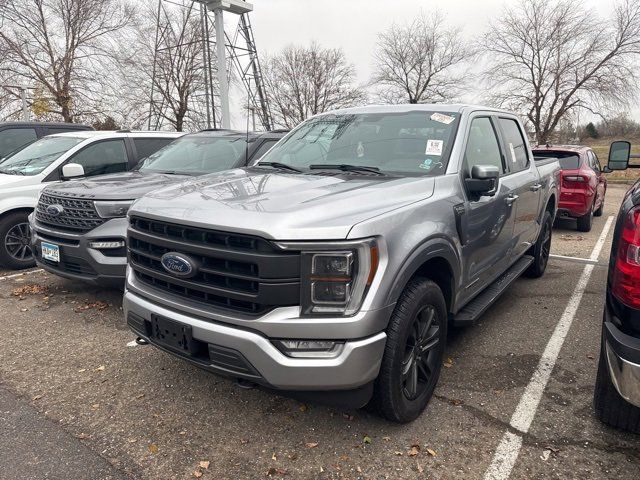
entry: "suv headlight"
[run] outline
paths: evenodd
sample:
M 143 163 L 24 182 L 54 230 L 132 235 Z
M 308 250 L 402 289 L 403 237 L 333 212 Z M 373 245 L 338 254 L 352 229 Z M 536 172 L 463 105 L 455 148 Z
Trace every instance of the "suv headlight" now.
M 283 248 L 301 250 L 301 290 L 300 295 L 302 315 L 312 316 L 325 315 L 354 315 L 359 309 L 378 269 L 379 255 L 377 244 L 373 238 L 355 241 L 316 243 L 295 242 L 277 243 Z
M 134 200 L 129 200 L 125 201 L 95 201 L 94 204 L 96 210 L 99 216 L 103 218 L 121 218 L 126 217 L 128 211 L 131 206 L 134 202 Z

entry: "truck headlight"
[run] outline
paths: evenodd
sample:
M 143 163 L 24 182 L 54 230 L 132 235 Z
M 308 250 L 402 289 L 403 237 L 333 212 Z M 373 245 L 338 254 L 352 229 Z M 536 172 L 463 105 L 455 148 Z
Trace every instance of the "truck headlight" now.
M 94 204 L 96 210 L 99 216 L 103 218 L 124 218 L 132 204 L 133 204 L 134 200 L 128 200 L 124 201 L 95 201 Z
M 359 310 L 376 273 L 379 259 L 378 247 L 374 238 L 355 241 L 333 242 L 308 244 L 304 242 L 278 243 L 282 248 L 301 250 L 301 290 L 300 295 L 302 314 L 311 316 L 324 315 L 353 315 Z

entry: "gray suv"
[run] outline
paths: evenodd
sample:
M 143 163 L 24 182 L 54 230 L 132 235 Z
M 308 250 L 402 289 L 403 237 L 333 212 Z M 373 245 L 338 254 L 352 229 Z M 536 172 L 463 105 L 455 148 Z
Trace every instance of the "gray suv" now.
M 546 269 L 558 196 L 558 160 L 534 158 L 519 119 L 509 112 L 474 106 L 438 104 L 361 107 L 322 114 L 305 121 L 268 152 L 257 165 L 211 175 L 145 195 L 129 209 L 128 245 L 130 258 L 124 302 L 127 321 L 141 343 L 148 343 L 209 370 L 306 398 L 360 407 L 372 399 L 382 415 L 393 421 L 410 422 L 422 412 L 433 393 L 441 368 L 449 325 L 472 325 L 501 293 L 523 273 L 538 278 Z
M 133 202 L 143 194 L 167 185 L 174 185 L 193 177 L 222 170 L 244 166 L 257 160 L 283 136 L 285 132 L 271 132 L 259 134 L 224 130 L 206 130 L 201 132 L 184 136 L 149 156 L 132 171 L 57 184 L 43 189 L 34 213 L 30 218 L 33 245 L 37 264 L 48 271 L 64 277 L 110 287 L 123 288 L 127 255 L 125 238 L 127 226 L 126 213 Z

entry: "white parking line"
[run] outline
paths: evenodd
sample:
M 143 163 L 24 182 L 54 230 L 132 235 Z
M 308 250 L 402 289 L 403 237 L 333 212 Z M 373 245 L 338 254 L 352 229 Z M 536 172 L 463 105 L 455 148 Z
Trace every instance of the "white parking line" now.
M 520 400 L 510 422 L 512 428 L 523 433 L 527 433 L 533 420 L 558 356 L 576 313 L 595 265 L 591 263 L 585 266 L 571 297 L 544 351 L 536 369 Z M 518 457 L 522 444 L 522 436 L 508 430 L 503 436 L 501 441 L 496 450 L 492 462 L 484 476 L 484 480 L 503 480 L 508 479 Z M 590 256 L 589 261 L 597 261 L 613 221 L 614 217 L 610 216 L 607 220 Z
M 585 258 L 568 256 L 553 254 L 549 255 L 550 259 L 565 261 L 576 263 L 586 264 L 590 264 L 598 266 L 608 266 L 608 263 L 604 262 L 599 262 L 595 260 Z
M 0 276 L 0 281 L 4 280 L 8 280 L 14 278 L 26 275 L 43 272 L 45 271 L 42 269 L 33 269 L 35 270 L 30 270 L 10 275 L 4 276 Z

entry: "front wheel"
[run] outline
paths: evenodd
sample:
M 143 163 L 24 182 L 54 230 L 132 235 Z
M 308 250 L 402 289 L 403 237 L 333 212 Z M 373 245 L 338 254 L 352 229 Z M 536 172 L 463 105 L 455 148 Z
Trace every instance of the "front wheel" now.
M 447 317 L 445 300 L 440 289 L 433 281 L 422 278 L 415 278 L 409 282 L 396 305 L 387 329 L 387 340 L 379 374 L 375 385 L 374 402 L 381 414 L 389 420 L 401 423 L 409 422 L 417 418 L 424 410 L 433 394 L 441 371 L 447 334 Z
M 545 213 L 538 238 L 536 242 L 530 249 L 528 253 L 534 257 L 534 260 L 525 272 L 525 275 L 532 278 L 540 278 L 544 273 L 547 266 L 550 253 L 552 233 L 552 219 L 549 211 L 545 211 Z
M 3 217 L 0 221 L 0 265 L 13 269 L 24 269 L 34 266 L 35 262 L 31 245 L 31 233 L 28 221 L 28 214 L 24 212 L 16 212 Z

